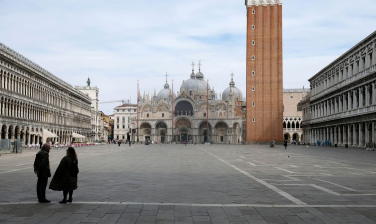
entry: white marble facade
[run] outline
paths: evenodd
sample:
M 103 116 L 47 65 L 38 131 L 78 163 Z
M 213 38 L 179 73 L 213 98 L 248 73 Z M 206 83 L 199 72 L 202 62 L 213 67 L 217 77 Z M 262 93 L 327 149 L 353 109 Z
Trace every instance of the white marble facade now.
M 244 117 L 237 115 L 237 106 L 239 111 L 243 101 L 242 92 L 235 86 L 235 82 L 231 79 L 230 86 L 224 90 L 222 95 L 218 98 L 215 92 L 204 79 L 204 74 L 200 71 L 196 73 L 192 70 L 190 77 L 182 83 L 177 93 L 173 92 L 166 80 L 163 89 L 151 96 L 147 94 L 139 95 L 139 140 L 144 141 L 148 139 L 160 142 L 180 142 L 184 141 L 201 143 L 209 141 L 215 143 L 238 144 L 242 142 L 242 132 L 241 127 Z M 136 128 L 131 131 L 137 133 L 137 118 L 134 117 L 130 125 Z
M 47 141 L 47 138 L 43 138 L 43 129 L 51 132 L 59 136 L 48 140 L 63 143 L 67 143 L 73 140 L 72 136 L 73 132 L 86 136 L 90 134 L 90 107 L 91 101 L 89 97 L 73 88 L 71 85 L 60 79 L 33 62 L 8 47 L 0 43 L 0 115 L 1 139 L 21 139 L 24 144 L 37 144 L 41 141 Z
M 375 143 L 376 104 L 376 91 L 375 87 L 376 79 L 376 31 L 324 68 L 309 80 L 311 87 L 311 94 L 305 97 L 301 103 L 303 111 L 303 125 L 304 139 L 305 143 L 313 143 L 329 141 L 333 144 L 364 147 Z

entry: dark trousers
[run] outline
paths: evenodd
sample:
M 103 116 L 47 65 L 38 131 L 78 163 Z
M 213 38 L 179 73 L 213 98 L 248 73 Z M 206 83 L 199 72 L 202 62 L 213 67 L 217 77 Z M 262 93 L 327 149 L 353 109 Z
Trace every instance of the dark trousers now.
M 132 141 L 128 140 L 129 142 L 129 146 L 131 146 L 131 142 Z
M 37 188 L 37 196 L 39 201 L 46 200 L 46 196 L 45 196 L 47 184 L 48 182 L 48 177 L 38 177 L 37 185 L 36 190 Z
M 74 190 L 71 190 L 67 191 L 69 190 L 64 190 L 63 192 L 64 200 L 66 200 L 68 193 L 69 191 L 69 199 L 72 199 L 73 191 Z

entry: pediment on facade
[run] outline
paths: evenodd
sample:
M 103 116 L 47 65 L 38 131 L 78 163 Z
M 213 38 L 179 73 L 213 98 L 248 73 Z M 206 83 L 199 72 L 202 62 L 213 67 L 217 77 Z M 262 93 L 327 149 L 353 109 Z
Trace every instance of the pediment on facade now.
M 178 101 L 185 100 L 189 100 L 193 102 L 195 101 L 190 97 L 183 91 L 174 101 L 174 103 L 177 103 Z

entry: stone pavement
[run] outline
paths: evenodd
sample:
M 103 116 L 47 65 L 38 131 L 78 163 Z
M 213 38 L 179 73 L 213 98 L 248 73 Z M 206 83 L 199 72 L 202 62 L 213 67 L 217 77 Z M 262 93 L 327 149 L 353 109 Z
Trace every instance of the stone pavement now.
M 62 192 L 47 191 L 47 198 L 52 200 L 52 204 L 37 204 L 35 193 L 36 178 L 31 167 L 37 150 L 27 150 L 20 154 L 3 155 L 0 159 L 0 223 L 7 223 L 334 223 L 376 223 L 376 163 L 376 152 L 355 149 L 297 146 L 289 146 L 286 151 L 281 145 L 273 149 L 263 145 L 246 146 L 242 145 L 135 145 L 131 147 L 111 145 L 77 148 L 80 168 L 78 188 L 74 193 L 73 203 L 62 205 L 57 202 L 62 199 Z M 52 174 L 66 151 L 52 149 L 50 155 Z

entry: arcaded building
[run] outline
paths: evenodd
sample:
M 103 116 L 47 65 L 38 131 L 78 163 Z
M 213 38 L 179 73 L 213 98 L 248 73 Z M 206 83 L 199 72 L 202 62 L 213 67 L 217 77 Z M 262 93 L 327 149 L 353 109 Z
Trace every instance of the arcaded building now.
M 193 70 L 188 79 L 183 81 L 180 87 L 176 88 L 180 91 L 175 93 L 167 82 L 163 85 L 161 82 L 162 89 L 157 93 L 155 91 L 153 96 L 146 94 L 140 95 L 138 119 L 137 125 L 137 117 L 133 117 L 133 121 L 129 124 L 133 133 L 139 126 L 139 140 L 144 141 L 148 139 L 160 142 L 180 142 L 184 141 L 201 143 L 206 142 L 238 144 L 242 142 L 242 131 L 241 127 L 244 116 L 241 115 L 241 110 L 243 99 L 242 93 L 235 85 L 233 78 L 230 79 L 229 87 L 225 89 L 219 97 L 206 81 L 201 69 L 195 74 Z
M 1 139 L 19 139 L 25 144 L 38 144 L 40 141 L 45 142 L 48 136 L 56 136 L 49 139 L 55 142 L 65 143 L 70 142 L 77 137 L 90 135 L 91 127 L 90 107 L 91 99 L 87 96 L 74 88 L 66 82 L 60 79 L 25 57 L 6 46 L 0 43 L 0 115 Z
M 247 42 L 246 65 L 246 101 L 247 105 L 246 120 L 246 143 L 252 143 L 269 142 L 273 140 L 280 142 L 284 141 L 282 133 L 283 127 L 281 121 L 283 118 L 283 74 L 282 65 L 283 61 L 282 54 L 282 0 L 271 0 L 267 1 L 259 0 L 246 0 L 245 2 L 247 9 Z
M 376 103 L 376 92 L 375 88 L 376 76 L 376 32 L 374 32 L 353 47 L 309 79 L 311 90 L 311 94 L 305 97 L 302 102 L 304 139 L 305 143 L 317 143 L 329 140 L 332 144 L 365 147 L 366 145 L 375 143 Z
M 300 103 L 305 96 L 309 93 L 309 90 L 304 89 L 284 89 L 283 92 L 283 135 L 285 140 L 290 143 L 294 140 L 297 142 L 302 142 L 303 138 L 302 119 L 302 108 L 300 105 Z

